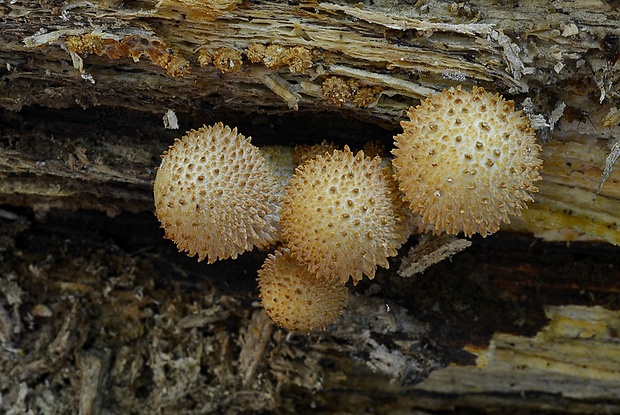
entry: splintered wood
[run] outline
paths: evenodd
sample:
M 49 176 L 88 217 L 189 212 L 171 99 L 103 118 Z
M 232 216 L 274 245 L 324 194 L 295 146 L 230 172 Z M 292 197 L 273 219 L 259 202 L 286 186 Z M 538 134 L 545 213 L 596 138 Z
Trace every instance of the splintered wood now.
M 451 235 L 442 235 L 436 236 L 429 233 L 421 236 L 417 245 L 413 246 L 402 260 L 398 273 L 401 277 L 410 277 L 416 274 L 421 273 L 431 266 L 451 257 L 456 254 L 471 246 L 472 242 L 466 239 L 461 239 Z

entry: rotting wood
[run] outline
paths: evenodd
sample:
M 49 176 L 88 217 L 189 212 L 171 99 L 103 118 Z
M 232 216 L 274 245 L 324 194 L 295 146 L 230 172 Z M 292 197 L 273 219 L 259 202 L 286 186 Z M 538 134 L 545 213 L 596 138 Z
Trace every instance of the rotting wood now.
M 619 76 L 615 61 L 618 52 L 619 18 L 614 6 L 602 1 L 561 6 L 554 3 L 532 2 L 508 8 L 502 3 L 477 2 L 447 4 L 439 1 L 408 3 L 378 2 L 361 6 L 340 2 L 256 2 L 236 5 L 232 2 L 222 9 L 212 3 L 169 1 L 156 3 L 145 1 L 122 6 L 115 3 L 71 3 L 58 7 L 40 8 L 26 1 L 5 6 L 2 57 L 6 64 L 3 107 L 15 109 L 34 104 L 57 107 L 75 104 L 141 107 L 153 111 L 161 111 L 161 104 L 179 111 L 195 109 L 207 104 L 248 111 L 264 108 L 275 113 L 287 111 L 290 105 L 262 85 L 266 67 L 260 63 L 251 63 L 245 56 L 253 45 L 301 47 L 313 52 L 312 65 L 296 75 L 285 67 L 266 70 L 299 86 L 300 110 L 330 109 L 329 102 L 307 93 L 329 76 L 342 76 L 385 89 L 375 106 L 362 110 L 349 103 L 347 110 L 359 116 L 388 121 L 402 116 L 407 107 L 434 90 L 458 84 L 491 86 L 507 96 L 527 92 L 546 113 L 560 99 L 569 107 L 582 108 L 580 99 L 588 99 L 591 106 L 613 104 L 618 97 L 614 84 Z M 213 65 L 201 66 L 200 53 L 229 47 L 241 53 L 244 61 L 237 71 L 221 74 Z M 185 61 L 186 70 L 168 73 L 172 78 L 163 77 L 161 54 Z M 124 56 L 150 55 L 152 63 L 134 62 Z M 123 52 L 115 53 L 105 43 L 123 45 Z M 28 25 L 20 24 L 20 16 L 28 16 Z M 177 96 L 191 97 L 191 101 L 179 102 Z M 540 19 L 541 6 L 547 14 Z
M 168 2 L 15 2 L 0 4 L 0 187 L 0 309 L 2 409 L 8 413 L 93 411 L 160 413 L 215 412 L 335 413 L 416 411 L 432 414 L 461 408 L 491 412 L 506 408 L 567 413 L 620 412 L 616 394 L 619 373 L 608 357 L 617 355 L 618 279 L 617 247 L 576 242 L 571 247 L 503 233 L 487 238 L 409 281 L 388 270 L 352 291 L 351 302 L 339 325 L 305 338 L 268 326 L 256 305 L 254 274 L 262 253 L 245 254 L 244 262 L 207 267 L 182 257 L 161 237 L 151 211 L 150 185 L 160 152 L 185 130 L 223 119 L 264 144 L 294 144 L 328 139 L 360 147 L 376 138 L 389 146 L 405 110 L 433 91 L 455 85 L 482 85 L 515 100 L 539 129 L 546 165 L 540 195 L 523 217 L 505 229 L 527 231 L 549 240 L 577 241 L 595 236 L 618 244 L 618 169 L 612 170 L 597 195 L 607 156 L 619 132 L 613 110 L 618 107 L 619 15 L 614 2 L 439 2 L 353 4 L 346 2 Z M 255 44 L 285 48 L 302 47 L 313 60 L 299 69 L 249 59 L 248 52 Z M 324 84 L 327 79 L 373 91 L 367 100 L 337 99 Z M 181 131 L 166 130 L 160 118 L 170 110 L 179 115 Z M 581 337 L 584 332 L 555 334 L 559 321 L 594 334 L 592 339 Z M 217 62 L 212 57 L 231 48 L 236 53 Z M 584 346 L 593 353 L 584 361 Z
M 562 246 L 501 233 L 476 242 L 449 261 L 435 265 L 413 279 L 404 279 L 385 269 L 372 282 L 363 281 L 350 291 L 349 305 L 338 323 L 310 336 L 292 334 L 272 326 L 258 305 L 254 274 L 264 254 L 248 252 L 239 259 L 206 266 L 179 255 L 171 242 L 163 240 L 151 214 L 122 214 L 112 219 L 101 213 L 52 210 L 37 219 L 25 209 L 14 209 L 13 219 L 1 219 L 2 231 L 11 240 L 0 251 L 0 296 L 12 327 L 22 327 L 11 332 L 0 353 L 0 382 L 4 387 L 2 410 L 27 407 L 43 412 L 47 407 L 73 414 L 79 407 L 123 413 L 175 413 L 180 409 L 213 412 L 307 413 L 310 404 L 320 413 L 358 413 L 361 404 L 368 412 L 391 413 L 397 410 L 419 410 L 426 414 L 448 409 L 453 405 L 482 409 L 499 405 L 493 398 L 499 390 L 513 408 L 535 408 L 539 405 L 561 411 L 569 400 L 573 414 L 620 408 L 614 388 L 620 377 L 616 369 L 618 320 L 619 260 L 611 246 L 595 252 L 586 245 Z M 15 228 L 7 226 L 26 214 L 31 225 Z M 525 400 L 516 399 L 527 389 L 539 392 Z

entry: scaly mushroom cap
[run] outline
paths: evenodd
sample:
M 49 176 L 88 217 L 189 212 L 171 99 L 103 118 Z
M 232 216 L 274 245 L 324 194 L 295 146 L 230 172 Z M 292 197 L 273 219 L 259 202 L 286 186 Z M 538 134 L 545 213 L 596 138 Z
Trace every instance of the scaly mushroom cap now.
M 220 124 L 189 131 L 186 136 L 176 141 L 163 155 L 154 184 L 154 194 L 156 214 L 165 231 L 165 237 L 173 240 L 181 251 L 187 251 L 188 256 L 198 255 L 200 261 L 207 257 L 209 264 L 218 259 L 235 258 L 241 253 L 254 247 L 264 247 L 276 242 L 279 236 L 277 228 L 276 201 L 271 178 L 257 147 L 236 130 Z
M 295 331 L 308 332 L 317 328 L 324 329 L 326 325 L 333 323 L 341 313 L 346 304 L 347 290 L 343 284 L 335 280 L 318 279 L 308 274 L 308 270 L 294 259 L 287 250 L 279 251 L 269 255 L 263 266 L 258 272 L 258 281 L 262 303 L 267 314 L 275 323 L 284 328 Z
M 326 153 L 331 153 L 338 148 L 334 143 L 323 140 L 320 144 L 302 144 L 295 146 L 293 156 L 293 160 L 296 165 L 302 165 L 307 161 L 317 156 L 322 155 Z
M 279 146 L 266 146 L 260 147 L 260 154 L 265 158 L 265 165 L 269 172 L 270 176 L 274 178 L 277 189 L 275 193 L 281 196 L 284 192 L 284 187 L 287 185 L 295 170 L 295 165 L 293 155 L 294 151 L 292 147 Z
M 505 101 L 500 95 L 488 93 L 482 88 L 475 88 L 470 92 L 463 91 L 460 86 L 431 96 L 414 109 L 410 107 L 408 114 L 410 121 L 401 122 L 404 132 L 395 136 L 394 160 L 395 174 L 405 198 L 413 212 L 422 216 L 423 221 L 433 225 L 436 233 L 456 234 L 462 231 L 468 236 L 478 232 L 484 236 L 496 232 L 502 222 L 509 222 L 509 215 L 519 216 L 527 201 L 533 201 L 532 193 L 538 191 L 533 182 L 541 179 L 539 171 L 543 163 L 538 157 L 540 150 L 529 122 L 521 111 L 515 112 L 513 101 Z
M 281 215 L 282 238 L 294 258 L 307 267 L 310 273 L 322 279 L 338 279 L 345 283 L 351 275 L 356 284 L 365 273 L 370 279 L 374 277 L 377 265 L 387 268 L 389 264 L 386 258 L 397 254 L 397 250 L 406 239 L 400 232 L 402 218 L 394 205 L 394 193 L 398 190 L 387 169 L 381 168 L 381 158 L 369 159 L 361 151 L 355 155 L 346 146 L 343 151 L 337 150 L 330 154 L 315 157 L 296 169 L 282 199 Z

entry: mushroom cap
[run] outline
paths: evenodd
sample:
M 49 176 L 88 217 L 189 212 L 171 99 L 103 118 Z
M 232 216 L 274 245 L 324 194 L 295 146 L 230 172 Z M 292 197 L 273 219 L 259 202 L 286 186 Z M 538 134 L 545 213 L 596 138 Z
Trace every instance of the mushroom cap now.
M 265 158 L 265 165 L 269 172 L 270 176 L 274 178 L 277 186 L 277 190 L 275 193 L 281 196 L 284 192 L 284 187 L 287 185 L 295 170 L 294 155 L 293 157 L 294 151 L 292 147 L 275 145 L 273 146 L 264 146 L 260 147 L 260 154 Z
M 413 212 L 422 216 L 423 221 L 434 226 L 434 232 L 439 233 L 457 234 L 462 231 L 467 237 L 479 232 L 484 236 L 496 232 L 502 222 L 509 222 L 509 216 L 519 216 L 527 201 L 533 201 L 532 193 L 538 191 L 533 182 L 541 179 L 539 171 L 543 163 L 538 157 L 540 150 L 528 119 L 519 111 L 514 111 L 514 102 L 505 100 L 497 94 L 488 93 L 482 88 L 475 87 L 471 92 L 466 92 L 459 86 L 431 96 L 415 108 L 410 108 L 408 114 L 410 121 L 401 122 L 404 132 L 395 136 L 395 144 L 397 148 L 393 149 L 395 174 L 406 201 Z
M 293 160 L 296 165 L 302 165 L 307 161 L 317 156 L 322 155 L 326 153 L 331 153 L 338 148 L 335 143 L 329 142 L 324 140 L 319 144 L 302 144 L 295 146 L 293 156 Z
M 198 255 L 199 262 L 206 257 L 209 264 L 218 259 L 235 258 L 241 253 L 254 247 L 264 247 L 276 242 L 279 237 L 277 226 L 276 203 L 277 199 L 269 172 L 257 147 L 236 130 L 219 123 L 211 126 L 189 131 L 183 138 L 177 139 L 163 155 L 154 184 L 154 194 L 156 215 L 165 231 L 165 237 L 174 241 L 180 251 L 187 251 L 188 256 Z
M 375 275 L 377 265 L 387 268 L 389 264 L 387 258 L 397 254 L 397 250 L 407 238 L 401 233 L 403 220 L 394 204 L 397 187 L 387 169 L 381 167 L 381 158 L 366 158 L 361 150 L 356 156 L 346 147 L 329 154 L 315 157 L 297 168 L 282 198 L 281 216 L 282 238 L 294 258 L 307 267 L 311 274 L 323 279 L 338 279 L 345 283 L 351 275 L 356 284 L 364 274 L 371 278 Z
M 348 293 L 346 287 L 338 281 L 318 279 L 308 274 L 308 270 L 294 259 L 288 250 L 282 250 L 269 255 L 262 267 L 258 272 L 258 281 L 262 303 L 267 314 L 275 323 L 284 328 L 294 331 L 309 332 L 317 328 L 324 329 L 326 325 L 333 323 L 342 312 L 345 306 Z

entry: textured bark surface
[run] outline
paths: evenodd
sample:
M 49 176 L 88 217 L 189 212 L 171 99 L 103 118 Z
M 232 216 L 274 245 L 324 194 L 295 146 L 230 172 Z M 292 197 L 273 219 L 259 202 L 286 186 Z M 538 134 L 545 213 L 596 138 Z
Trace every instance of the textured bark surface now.
M 620 15 L 616 1 L 382 2 L 204 2 L 163 0 L 158 2 L 13 1 L 0 3 L 0 352 L 0 412 L 9 414 L 246 413 L 620 413 L 620 262 L 620 175 L 613 170 L 597 194 L 607 157 L 620 131 L 617 118 L 620 44 Z M 151 185 L 161 152 L 186 130 L 218 121 L 237 127 L 257 145 L 312 143 L 328 140 L 357 147 L 375 139 L 389 147 L 407 108 L 434 91 L 457 85 L 480 85 L 514 100 L 530 117 L 543 146 L 544 169 L 539 196 L 523 217 L 490 238 L 473 238 L 469 248 L 411 278 L 401 278 L 396 271 L 417 239 L 413 238 L 376 278 L 351 288 L 348 308 L 336 325 L 306 337 L 273 327 L 258 303 L 255 277 L 266 252 L 253 252 L 208 266 L 176 252 L 153 217 Z M 181 129 L 166 129 L 161 117 L 173 109 Z

